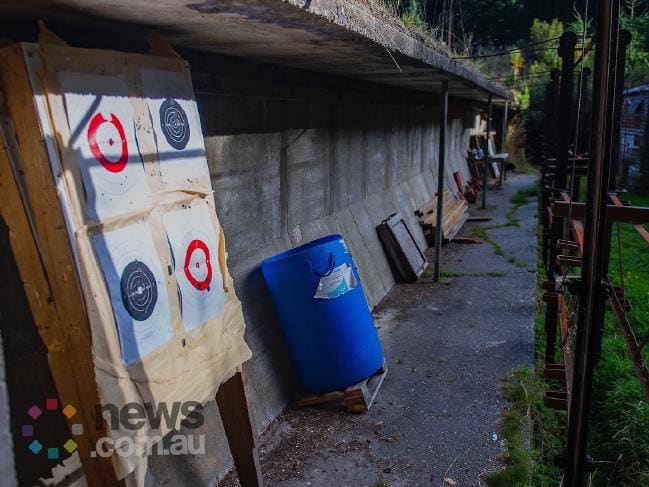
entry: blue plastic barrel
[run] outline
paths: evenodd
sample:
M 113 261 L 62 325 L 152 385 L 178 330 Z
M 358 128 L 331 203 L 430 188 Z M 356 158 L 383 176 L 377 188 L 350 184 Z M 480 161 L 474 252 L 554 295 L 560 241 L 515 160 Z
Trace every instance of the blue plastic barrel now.
M 305 390 L 318 393 L 342 389 L 373 375 L 383 364 L 382 349 L 364 296 L 356 267 L 341 235 L 329 235 L 262 261 L 262 271 L 300 380 Z M 342 275 L 347 275 L 349 279 L 338 279 Z

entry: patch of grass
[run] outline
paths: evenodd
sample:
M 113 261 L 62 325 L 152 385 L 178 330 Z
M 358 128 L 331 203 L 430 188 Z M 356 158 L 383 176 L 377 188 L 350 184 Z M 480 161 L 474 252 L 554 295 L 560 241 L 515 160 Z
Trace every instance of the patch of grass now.
M 500 256 L 507 259 L 507 261 L 519 268 L 526 269 L 528 265 L 512 256 L 507 255 L 503 248 L 489 235 L 488 231 L 497 228 L 501 228 L 504 226 L 512 226 L 510 225 L 496 225 L 498 226 L 484 227 L 477 227 L 474 231 L 475 236 L 482 239 L 492 247 L 496 255 Z
M 497 255 L 506 258 L 508 262 L 522 269 L 527 269 L 527 265 L 519 260 L 512 256 L 508 256 L 501 246 L 489 235 L 489 231 L 496 229 L 510 227 L 520 227 L 520 220 L 515 217 L 515 214 L 518 209 L 528 203 L 530 198 L 534 197 L 538 197 L 538 184 L 517 191 L 510 199 L 512 205 L 505 214 L 507 222 L 498 224 L 478 227 L 474 229 L 474 235 L 489 244 Z
M 515 161 L 513 161 L 515 166 L 515 171 L 517 172 L 529 174 L 538 174 L 539 170 L 538 166 L 531 163 L 526 158 L 522 158 Z
M 505 277 L 507 274 L 504 272 L 493 271 L 489 272 L 482 272 L 473 274 L 474 276 L 479 277 Z
M 441 270 L 440 275 L 442 278 L 461 277 L 465 276 L 467 274 L 456 272 L 446 271 L 442 271 Z
M 520 190 L 519 190 L 513 195 L 511 196 L 510 201 L 515 207 L 519 207 L 527 204 L 529 199 L 533 197 L 538 197 L 539 191 L 538 183 L 534 185 Z
M 606 485 L 610 478 L 610 485 L 642 487 L 649 486 L 649 405 L 646 401 L 627 352 L 624 340 L 609 309 L 606 318 L 602 347 L 601 360 L 595 371 L 595 378 L 591 432 L 591 455 L 600 463 L 594 478 L 594 485 Z M 624 285 L 626 296 L 633 304 L 628 318 L 639 340 L 649 332 L 649 246 L 631 225 L 619 225 L 623 264 Z M 609 271 L 618 285 L 622 284 L 619 262 L 618 229 L 616 224 L 613 228 L 612 249 Z M 649 196 L 639 197 L 630 196 L 632 203 L 639 206 L 649 206 Z M 649 349 L 644 348 L 644 359 L 649 361 Z
M 506 452 L 502 459 L 504 466 L 501 470 L 490 474 L 485 480 L 489 487 L 555 487 L 561 484 L 561 472 L 554 464 L 554 458 L 565 443 L 566 413 L 546 408 L 543 401 L 544 391 L 553 387 L 543 379 L 543 359 L 545 355 L 545 333 L 544 329 L 545 305 L 542 300 L 543 290 L 541 285 L 546 276 L 541 271 L 537 276 L 536 310 L 535 314 L 536 356 L 535 370 L 524 368 L 517 371 L 503 385 L 503 395 L 510 404 L 502 419 L 502 434 L 505 441 Z M 530 444 L 527 450 L 523 440 L 525 424 L 532 427 L 529 433 Z M 537 256 L 538 269 L 543 268 L 540 244 Z
M 384 479 L 380 479 L 376 482 L 375 487 L 390 487 Z
M 456 272 L 446 271 L 442 270 L 440 273 L 440 277 L 445 278 L 458 277 L 462 277 L 467 274 Z M 434 278 L 434 270 L 432 266 L 428 266 L 422 273 L 421 277 L 428 278 Z
M 485 480 L 489 487 L 525 487 L 543 485 L 537 482 L 543 478 L 537 473 L 537 465 L 543 454 L 534 448 L 528 448 L 525 441 L 526 433 L 532 433 L 529 428 L 535 418 L 546 416 L 546 409 L 543 404 L 543 393 L 545 385 L 536 375 L 532 369 L 522 368 L 517 371 L 505 381 L 502 389 L 503 397 L 508 401 L 509 406 L 504 415 L 501 426 L 501 433 L 505 443 L 505 453 L 501 459 L 504 465 L 502 469 L 487 476 Z
M 597 469 L 592 479 L 592 486 L 649 487 L 649 405 L 645 399 L 626 350 L 625 343 L 611 313 L 607 310 L 600 362 L 595 370 L 593 405 L 589 435 L 589 452 L 597 463 Z M 618 228 L 616 224 L 613 228 L 611 259 L 609 270 L 617 285 L 621 285 L 619 262 L 620 246 L 622 252 L 626 296 L 633 305 L 629 315 L 630 321 L 637 336 L 641 337 L 649 331 L 649 246 L 630 225 L 619 225 L 621 247 L 618 243 Z M 547 412 L 533 420 L 533 448 L 542 453 L 532 470 L 532 485 L 546 487 L 560 485 L 560 473 L 553 465 L 552 458 L 561 444 L 565 442 L 565 413 Z M 536 340 L 536 353 L 540 361 L 544 357 L 545 349 L 543 290 L 539 287 L 537 293 Z M 639 206 L 649 206 L 649 196 L 639 197 L 631 196 L 632 203 Z M 644 349 L 645 360 L 649 360 L 649 349 Z M 544 276 L 539 272 L 539 284 Z

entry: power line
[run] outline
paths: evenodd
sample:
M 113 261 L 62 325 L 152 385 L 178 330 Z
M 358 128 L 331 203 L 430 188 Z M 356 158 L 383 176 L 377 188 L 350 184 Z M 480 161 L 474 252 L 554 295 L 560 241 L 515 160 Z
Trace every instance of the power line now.
M 523 46 L 508 50 L 494 53 L 472 56 L 456 57 L 452 58 L 456 60 L 461 59 L 472 59 L 493 57 L 505 55 L 521 51 L 521 50 L 559 40 L 559 37 L 555 37 Z M 545 49 L 538 49 L 543 50 L 557 49 L 555 48 L 549 48 Z
M 499 80 L 508 79 L 516 76 L 516 80 L 523 80 L 530 78 L 541 77 L 544 75 L 550 74 L 555 70 L 548 70 L 546 71 L 540 71 L 532 73 L 516 75 L 512 74 L 504 75 L 497 77 L 491 78 L 487 78 L 487 81 L 495 81 Z M 574 73 L 577 74 L 580 69 L 575 69 Z
M 519 52 L 523 50 L 527 50 L 529 52 L 536 52 L 550 50 L 554 50 L 558 47 L 543 48 L 537 49 L 527 49 L 533 47 L 561 39 L 559 37 L 555 37 L 520 47 L 510 49 L 510 50 L 501 51 L 493 53 L 471 56 L 455 57 L 451 58 L 455 60 L 460 60 L 485 58 L 501 56 Z M 590 36 L 584 36 L 585 38 Z M 579 46 L 578 49 L 582 49 Z

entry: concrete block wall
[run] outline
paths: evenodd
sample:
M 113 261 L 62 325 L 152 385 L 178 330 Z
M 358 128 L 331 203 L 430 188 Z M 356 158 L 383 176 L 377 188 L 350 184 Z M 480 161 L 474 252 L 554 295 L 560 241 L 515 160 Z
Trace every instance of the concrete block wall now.
M 435 96 L 403 93 L 395 100 L 393 88 L 375 88 L 385 95 L 368 98 L 362 85 L 343 93 L 332 89 L 337 81 L 306 73 L 286 73 L 274 68 L 274 81 L 259 80 L 249 92 L 242 92 L 240 83 L 231 83 L 239 89 L 224 88 L 228 79 L 264 71 L 253 66 L 231 68 L 201 64 L 196 68 L 191 62 L 219 219 L 225 232 L 229 264 L 247 323 L 246 338 L 254 357 L 244 365 L 249 381 L 249 396 L 258 430 L 266 429 L 294 396 L 297 389 L 296 378 L 258 266 L 265 258 L 327 234 L 341 233 L 345 238 L 358 268 L 369 306 L 374 307 L 396 283 L 376 233 L 376 225 L 393 213 L 400 212 L 422 249 L 427 246 L 413 212 L 436 195 L 439 130 L 439 110 Z M 232 464 L 215 403 L 206 406 L 206 423 L 198 433 L 206 433 L 207 455 L 150 458 L 149 480 L 176 485 L 212 485 Z M 471 177 L 465 159 L 472 127 L 465 125 L 472 117 L 459 117 L 449 121 L 446 187 L 456 189 L 452 174 L 458 170 L 466 182 Z M 290 80 L 291 88 L 284 89 L 276 77 Z M 458 106 L 453 113 L 463 113 L 464 102 L 450 101 Z

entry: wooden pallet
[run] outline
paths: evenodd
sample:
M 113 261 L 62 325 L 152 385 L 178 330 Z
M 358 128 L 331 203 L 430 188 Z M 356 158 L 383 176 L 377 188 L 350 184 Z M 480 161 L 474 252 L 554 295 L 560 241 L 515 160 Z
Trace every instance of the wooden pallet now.
M 387 368 L 385 365 L 372 376 L 364 380 L 345 389 L 322 394 L 311 395 L 302 397 L 298 402 L 298 406 L 310 406 L 333 402 L 344 402 L 348 412 L 357 413 L 365 412 L 369 410 L 383 382 L 387 372 Z

